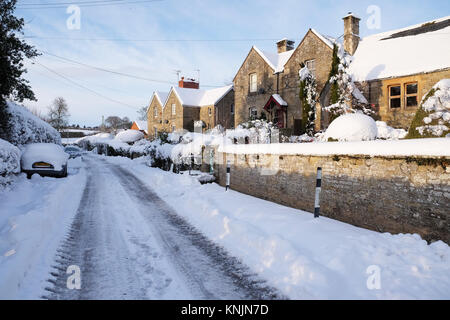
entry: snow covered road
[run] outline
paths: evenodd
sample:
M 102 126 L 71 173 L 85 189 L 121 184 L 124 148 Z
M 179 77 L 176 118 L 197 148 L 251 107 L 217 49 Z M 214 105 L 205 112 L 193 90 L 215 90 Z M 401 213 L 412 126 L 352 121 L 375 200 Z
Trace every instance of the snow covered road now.
M 98 157 L 85 156 L 85 161 L 88 179 L 78 210 L 66 239 L 59 249 L 44 298 L 55 299 L 265 299 L 282 298 L 282 296 L 236 259 L 230 256 L 222 249 L 209 240 L 177 214 L 146 184 L 118 165 L 111 164 Z M 68 289 L 66 284 L 68 276 L 66 272 L 70 265 L 79 266 L 81 271 L 81 290 Z

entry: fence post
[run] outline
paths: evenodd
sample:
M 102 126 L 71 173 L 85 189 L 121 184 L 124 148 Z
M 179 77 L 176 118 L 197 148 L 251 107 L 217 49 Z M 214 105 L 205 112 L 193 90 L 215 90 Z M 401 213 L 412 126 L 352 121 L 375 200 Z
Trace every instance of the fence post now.
M 214 149 L 210 149 L 210 174 L 214 174 Z
M 322 172 L 322 168 L 318 166 L 317 171 L 316 187 L 315 194 L 315 200 L 314 217 L 317 218 L 319 217 L 320 211 L 320 196 L 321 188 Z
M 190 160 L 189 175 L 191 175 L 191 172 L 193 169 L 194 156 L 192 152 L 191 155 Z
M 227 165 L 226 180 L 226 192 L 229 188 L 230 184 L 230 162 L 231 161 L 227 160 Z

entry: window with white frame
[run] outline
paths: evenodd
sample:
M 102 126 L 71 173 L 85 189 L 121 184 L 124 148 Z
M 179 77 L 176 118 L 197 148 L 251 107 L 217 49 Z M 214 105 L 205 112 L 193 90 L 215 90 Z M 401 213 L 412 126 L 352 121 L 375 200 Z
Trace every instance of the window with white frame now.
M 154 117 L 157 118 L 158 113 L 157 106 L 155 106 L 154 109 Z
M 174 102 L 171 107 L 172 108 L 171 112 L 172 110 L 172 115 L 176 115 L 176 105 Z
M 313 59 L 311 60 L 309 60 L 305 62 L 305 64 L 308 69 L 313 76 L 315 76 L 316 69 L 315 60 Z
M 253 74 L 250 74 L 249 80 L 250 84 L 249 83 L 250 87 L 250 92 L 256 92 L 257 90 L 257 74 L 255 73 L 251 73 Z

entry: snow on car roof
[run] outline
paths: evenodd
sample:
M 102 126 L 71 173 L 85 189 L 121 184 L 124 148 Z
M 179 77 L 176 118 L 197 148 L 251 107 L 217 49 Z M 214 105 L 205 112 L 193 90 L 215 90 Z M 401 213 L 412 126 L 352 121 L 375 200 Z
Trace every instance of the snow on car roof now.
M 364 81 L 403 76 L 445 69 L 450 67 L 450 61 L 449 57 L 450 47 L 450 15 L 443 18 L 397 30 L 394 30 L 373 35 L 362 38 L 354 55 L 349 70 L 352 75 L 354 81 Z
M 22 168 L 27 170 L 31 170 L 33 163 L 42 161 L 49 163 L 53 165 L 55 170 L 61 170 L 63 165 L 67 162 L 69 156 L 64 150 L 62 146 L 50 143 L 35 143 L 26 145 L 23 153 L 21 158 Z

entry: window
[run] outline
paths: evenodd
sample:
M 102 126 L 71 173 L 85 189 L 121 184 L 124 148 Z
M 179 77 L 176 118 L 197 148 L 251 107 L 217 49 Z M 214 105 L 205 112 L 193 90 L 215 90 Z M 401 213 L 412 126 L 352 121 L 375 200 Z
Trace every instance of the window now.
M 176 126 L 174 125 L 172 125 L 172 132 L 175 132 L 176 128 Z
M 154 116 L 156 119 L 158 114 L 157 107 L 157 106 L 155 106 L 154 109 Z
M 171 109 L 172 107 L 172 115 L 176 115 L 176 104 L 172 104 Z
M 305 64 L 308 69 L 313 76 L 315 76 L 316 68 L 315 64 L 315 60 L 308 60 L 310 61 L 306 61 Z
M 401 86 L 399 85 L 394 85 L 396 86 L 392 86 L 388 87 L 389 95 L 389 105 L 391 109 L 396 109 L 401 107 Z
M 250 108 L 249 109 L 249 119 L 252 120 L 256 119 L 258 114 L 257 112 L 257 108 L 256 107 L 252 107 Z
M 250 92 L 256 92 L 257 90 L 257 75 L 256 73 L 252 73 L 251 75 L 250 73 Z
M 212 109 L 210 108 L 208 108 L 208 115 L 211 116 L 212 114 Z
M 234 104 L 231 104 L 230 111 L 231 114 L 234 114 Z
M 408 107 L 416 107 L 418 104 L 417 96 L 418 92 L 418 84 L 416 83 L 410 83 L 405 85 L 405 106 Z
M 157 138 L 158 132 L 156 127 L 154 127 L 154 137 Z

